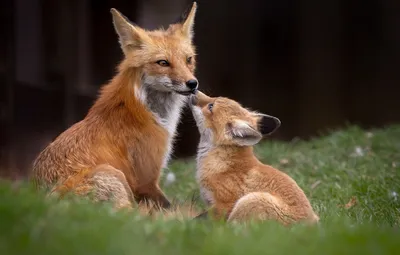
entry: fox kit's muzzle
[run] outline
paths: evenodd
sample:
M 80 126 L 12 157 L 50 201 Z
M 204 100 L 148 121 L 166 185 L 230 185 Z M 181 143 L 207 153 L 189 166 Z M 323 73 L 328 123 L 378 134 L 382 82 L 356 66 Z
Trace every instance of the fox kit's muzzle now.
M 190 102 L 192 105 L 197 106 L 202 108 L 203 107 L 207 104 L 213 101 L 211 97 L 209 97 L 200 91 L 198 89 L 197 92 L 192 95 L 191 94 Z

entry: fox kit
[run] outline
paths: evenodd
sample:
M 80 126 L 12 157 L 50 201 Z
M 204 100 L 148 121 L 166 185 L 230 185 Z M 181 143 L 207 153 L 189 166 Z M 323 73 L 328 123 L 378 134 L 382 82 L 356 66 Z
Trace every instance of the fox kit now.
M 230 221 L 244 221 L 252 219 L 265 220 L 277 220 L 285 225 L 302 220 L 313 222 L 319 221 L 303 191 L 294 180 L 284 173 L 270 166 L 262 164 L 254 155 L 252 146 L 258 143 L 263 137 L 272 133 L 280 126 L 280 120 L 275 117 L 249 111 L 236 102 L 227 98 L 220 97 L 212 98 L 198 91 L 196 96 L 191 96 L 191 109 L 201 136 L 197 156 L 197 179 L 199 183 L 202 197 L 207 204 L 211 206 L 210 212 L 217 218 L 221 218 Z M 200 217 L 207 216 L 207 212 Z
M 94 188 L 101 189 L 95 193 L 99 200 L 116 199 L 116 207 L 131 206 L 133 201 L 150 200 L 167 209 L 171 204 L 158 185 L 161 169 L 166 166 L 172 151 L 173 142 L 181 111 L 189 95 L 197 90 L 198 82 L 194 75 L 195 67 L 195 48 L 192 43 L 194 20 L 197 5 L 194 3 L 183 21 L 171 25 L 165 30 L 147 31 L 133 24 L 124 16 L 115 9 L 111 9 L 114 24 L 124 56 L 117 73 L 113 79 L 102 88 L 100 95 L 83 120 L 75 124 L 60 135 L 39 154 L 33 165 L 33 179 L 38 186 L 52 186 L 54 191 L 61 193 L 72 191 L 78 194 L 85 194 Z

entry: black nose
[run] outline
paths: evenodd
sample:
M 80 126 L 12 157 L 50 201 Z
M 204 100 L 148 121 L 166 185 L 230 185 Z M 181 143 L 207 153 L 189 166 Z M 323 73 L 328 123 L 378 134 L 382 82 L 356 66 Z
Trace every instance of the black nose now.
M 198 81 L 194 79 L 190 79 L 192 80 L 188 80 L 186 83 L 187 86 L 192 90 L 196 90 L 198 86 Z

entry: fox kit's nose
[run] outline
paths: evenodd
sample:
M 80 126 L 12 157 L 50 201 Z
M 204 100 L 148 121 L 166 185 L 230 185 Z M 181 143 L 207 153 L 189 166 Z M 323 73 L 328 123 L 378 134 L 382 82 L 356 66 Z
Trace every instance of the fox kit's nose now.
M 186 83 L 186 86 L 193 92 L 195 92 L 197 89 L 198 85 L 198 81 L 194 79 L 190 79 L 192 80 L 188 80 Z
M 190 101 L 192 105 L 196 105 L 200 107 L 204 107 L 207 104 L 213 101 L 213 99 L 205 94 L 198 90 L 196 94 L 191 96 Z
M 198 101 L 197 96 L 195 95 L 191 95 L 190 99 L 190 103 L 193 105 L 197 105 Z

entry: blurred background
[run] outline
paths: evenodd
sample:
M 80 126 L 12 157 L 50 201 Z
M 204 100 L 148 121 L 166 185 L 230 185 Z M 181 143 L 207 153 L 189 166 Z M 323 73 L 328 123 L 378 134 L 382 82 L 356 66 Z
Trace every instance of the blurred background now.
M 197 77 L 202 90 L 212 95 L 228 96 L 251 108 L 279 117 L 283 125 L 270 139 L 290 140 L 297 137 L 306 139 L 330 130 L 342 127 L 349 123 L 366 128 L 379 127 L 400 121 L 400 0 L 335 0 L 313 1 L 287 0 L 250 0 L 244 1 L 224 0 L 214 1 L 199 0 L 195 28 L 195 41 L 198 51 Z M 0 175 L 12 178 L 24 177 L 29 173 L 32 162 L 38 153 L 61 132 L 84 117 L 89 108 L 96 98 L 98 88 L 112 78 L 122 55 L 112 24 L 110 8 L 115 7 L 137 24 L 149 30 L 175 22 L 192 1 L 185 0 L 1 0 L 0 7 L 0 97 L 1 142 Z M 179 129 L 179 135 L 174 158 L 189 157 L 195 155 L 198 139 L 198 133 L 190 114 L 186 111 Z

